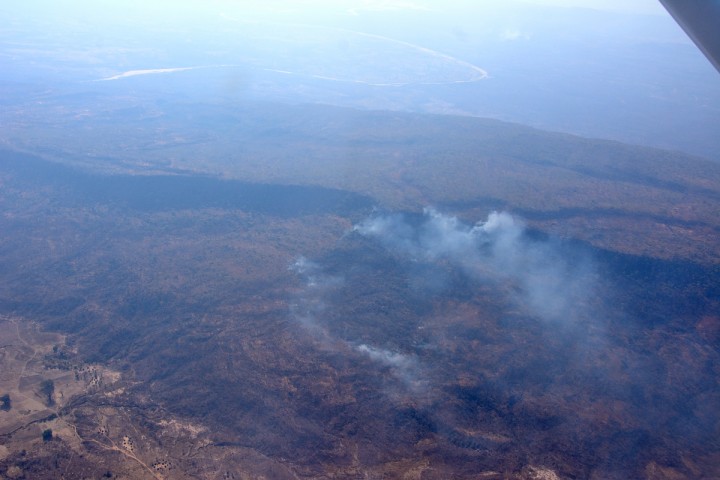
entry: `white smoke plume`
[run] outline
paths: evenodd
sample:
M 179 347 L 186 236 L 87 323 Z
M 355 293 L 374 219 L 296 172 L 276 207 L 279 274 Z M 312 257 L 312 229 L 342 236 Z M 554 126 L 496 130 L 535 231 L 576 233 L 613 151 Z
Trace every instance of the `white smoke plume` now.
M 392 368 L 407 368 L 412 362 L 408 356 L 398 353 L 383 349 L 380 349 L 363 344 L 361 344 L 355 349 L 358 351 L 365 354 L 370 358 Z
M 325 297 L 328 292 L 339 287 L 343 284 L 343 279 L 337 276 L 325 275 L 318 264 L 306 258 L 301 256 L 288 268 L 305 279 L 305 287 L 290 304 L 291 315 L 306 329 L 324 342 L 332 342 L 333 340 L 327 330 L 318 319 L 326 308 Z
M 355 350 L 365 355 L 374 361 L 386 367 L 390 368 L 394 376 L 402 381 L 405 386 L 416 393 L 426 388 L 427 381 L 422 373 L 422 369 L 416 357 L 415 356 L 391 351 L 386 349 L 369 346 L 364 343 L 355 347 Z
M 328 350 L 349 352 L 354 351 L 367 357 L 378 364 L 389 369 L 392 375 L 402 381 L 405 387 L 415 392 L 425 387 L 426 382 L 423 377 L 419 363 L 414 355 L 401 353 L 365 344 L 358 344 L 346 339 L 336 337 L 329 330 L 323 320 L 324 313 L 328 308 L 326 297 L 333 291 L 343 286 L 344 278 L 326 274 L 320 265 L 306 258 L 301 256 L 288 268 L 305 280 L 305 286 L 296 296 L 294 300 L 290 305 L 290 312 L 293 318 L 309 333 L 319 342 L 322 348 Z
M 368 219 L 355 226 L 353 230 L 362 235 L 377 239 L 388 248 L 416 260 L 425 261 L 445 260 L 459 268 L 473 280 L 511 281 L 516 292 L 514 300 L 532 314 L 546 321 L 559 322 L 570 322 L 581 310 L 593 288 L 592 262 L 587 258 L 567 257 L 560 244 L 552 241 L 530 240 L 525 234 L 525 226 L 522 221 L 505 212 L 492 212 L 485 221 L 470 227 L 453 216 L 444 215 L 428 207 L 424 213 L 424 221 L 418 226 L 411 225 L 400 215 L 377 216 Z
M 592 262 L 582 256 L 568 254 L 559 242 L 529 238 L 524 223 L 510 214 L 494 212 L 484 221 L 471 226 L 428 207 L 421 222 L 410 222 L 398 214 L 373 216 L 352 228 L 358 234 L 375 239 L 388 249 L 412 261 L 410 265 L 450 265 L 473 281 L 492 282 L 511 287 L 497 289 L 498 295 L 510 295 L 509 300 L 527 313 L 546 322 L 570 324 L 588 311 L 585 304 L 593 289 Z M 326 349 L 363 355 L 384 368 L 401 382 L 404 391 L 417 395 L 428 391 L 429 372 L 416 355 L 372 345 L 354 338 L 341 338 L 332 332 L 328 322 L 332 315 L 334 293 L 345 286 L 344 276 L 327 274 L 320 265 L 301 256 L 290 268 L 305 282 L 290 306 L 290 312 L 294 319 Z M 437 268 L 417 269 L 423 277 L 435 275 Z

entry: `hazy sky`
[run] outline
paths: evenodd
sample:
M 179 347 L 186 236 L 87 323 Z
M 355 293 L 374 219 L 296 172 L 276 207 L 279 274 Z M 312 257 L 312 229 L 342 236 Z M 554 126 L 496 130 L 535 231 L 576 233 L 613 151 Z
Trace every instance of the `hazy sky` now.
M 102 28 L 100 24 L 112 24 L 122 19 L 137 18 L 152 24 L 170 21 L 182 21 L 197 26 L 202 24 L 205 19 L 223 14 L 251 18 L 262 21 L 274 21 L 316 23 L 332 23 L 355 17 L 359 19 L 366 17 L 374 20 L 381 13 L 440 13 L 457 16 L 460 22 L 482 22 L 483 15 L 492 12 L 502 12 L 506 15 L 524 15 L 523 6 L 542 5 L 593 9 L 659 15 L 667 15 L 658 0 L 452 0 L 448 1 L 428 0 L 201 0 L 190 0 L 179 2 L 164 0 L 145 1 L 137 0 L 91 2 L 75 0 L 60 3 L 43 0 L 28 0 L 24 2 L 8 2 L 0 5 L 0 13 L 21 12 L 33 19 L 77 19 Z
M 333 9 L 340 8 L 358 10 L 435 10 L 453 6 L 463 1 L 440 2 L 436 0 L 301 0 L 278 0 L 262 1 L 256 0 L 228 1 L 218 3 L 232 4 L 238 6 L 255 4 L 267 7 L 291 9 L 316 8 L 322 8 Z M 549 5 L 642 13 L 661 13 L 665 12 L 658 0 L 519 0 L 519 2 Z M 474 2 L 478 9 L 499 7 L 513 2 L 506 0 L 484 0 Z
M 209 0 L 205 1 L 189 0 L 180 3 L 163 0 L 157 0 L 150 3 L 136 0 L 119 1 L 89 2 L 79 0 L 63 2 L 62 6 L 41 0 L 31 0 L 20 5 L 6 5 L 2 7 L 17 8 L 25 10 L 35 10 L 38 14 L 56 8 L 64 12 L 70 11 L 127 9 L 131 10 L 139 8 L 171 14 L 181 11 L 225 9 L 232 11 L 291 13 L 307 14 L 312 12 L 319 13 L 346 12 L 350 14 L 375 11 L 424 10 L 454 10 L 460 7 L 477 11 L 497 9 L 518 8 L 518 4 L 525 3 L 629 12 L 633 13 L 666 14 L 658 0 L 478 0 L 474 1 L 462 0 L 441 1 L 435 0 Z
M 595 9 L 617 11 L 621 11 L 631 13 L 656 14 L 666 14 L 666 12 L 658 0 L 521 0 L 525 2 L 538 4 Z
M 481 11 L 487 9 L 507 8 L 514 0 L 486 0 L 468 3 L 463 1 L 440 2 L 436 0 L 288 0 L 261 1 L 253 0 L 236 2 L 231 1 L 217 2 L 228 7 L 256 8 L 260 10 L 271 9 L 277 11 L 299 11 L 311 9 L 340 10 L 355 13 L 360 13 L 364 11 L 403 10 L 436 10 L 453 9 L 462 4 L 471 5 L 473 10 Z M 525 3 L 580 8 L 586 8 L 634 13 L 653 14 L 666 14 L 658 0 L 515 0 L 518 3 Z

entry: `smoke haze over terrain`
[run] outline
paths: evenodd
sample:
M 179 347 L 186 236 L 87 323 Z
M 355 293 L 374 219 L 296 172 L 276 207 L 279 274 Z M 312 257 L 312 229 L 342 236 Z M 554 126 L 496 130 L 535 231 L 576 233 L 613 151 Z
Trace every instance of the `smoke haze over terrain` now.
M 465 0 L 81 1 L 27 0 L 0 4 L 0 478 L 307 479 L 535 480 L 539 479 L 678 480 L 720 477 L 720 135 L 720 83 L 718 75 L 655 0 Z
M 595 349 L 602 340 L 598 335 L 608 321 L 597 311 L 590 311 L 590 304 L 598 305 L 598 275 L 589 252 L 578 250 L 556 240 L 529 236 L 522 221 L 506 212 L 491 212 L 486 220 L 469 227 L 453 216 L 443 214 L 432 208 L 426 208 L 422 216 L 409 221 L 404 214 L 373 215 L 355 225 L 349 235 L 359 235 L 380 243 L 392 255 L 398 255 L 413 298 L 433 302 L 452 292 L 451 279 L 459 274 L 469 282 L 467 288 L 488 290 L 494 298 L 493 304 L 506 305 L 511 317 L 521 312 L 541 321 L 549 336 L 556 331 L 562 337 L 591 329 L 595 338 L 575 338 L 576 349 Z M 416 394 L 427 394 L 432 366 L 424 356 L 428 349 L 438 349 L 437 339 L 431 340 L 418 350 L 418 344 L 396 344 L 392 337 L 378 338 L 343 336 L 342 331 L 333 324 L 342 290 L 352 291 L 357 286 L 346 276 L 353 271 L 373 271 L 373 265 L 354 264 L 335 266 L 332 274 L 327 273 L 321 264 L 300 256 L 290 268 L 305 282 L 290 305 L 292 318 L 317 340 L 322 348 L 350 354 L 358 352 L 392 371 L 401 384 Z M 392 321 L 405 322 L 400 311 L 394 313 L 389 305 Z M 438 318 L 436 328 L 445 321 Z M 368 340 L 379 342 L 373 345 Z
M 416 227 L 409 225 L 400 215 L 380 216 L 366 220 L 354 228 L 360 234 L 376 238 L 389 247 L 417 260 L 447 260 L 476 281 L 487 281 L 508 280 L 514 284 L 517 291 L 516 299 L 521 306 L 546 321 L 572 323 L 574 317 L 587 302 L 587 297 L 593 294 L 591 261 L 587 258 L 574 258 L 572 263 L 563 257 L 563 246 L 550 242 L 531 241 L 524 235 L 525 229 L 521 221 L 507 213 L 492 212 L 486 221 L 471 227 L 463 224 L 455 217 L 444 215 L 432 209 L 426 209 L 423 223 Z

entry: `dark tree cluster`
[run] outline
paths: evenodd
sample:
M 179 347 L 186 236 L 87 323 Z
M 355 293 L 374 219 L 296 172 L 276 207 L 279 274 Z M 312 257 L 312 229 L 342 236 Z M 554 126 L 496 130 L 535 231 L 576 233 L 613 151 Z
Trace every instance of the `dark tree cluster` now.
M 44 380 L 40 385 L 40 392 L 45 399 L 47 406 L 52 406 L 55 404 L 54 397 L 54 384 L 53 380 Z
M 5 394 L 1 396 L 0 397 L 0 411 L 9 411 L 11 408 L 11 400 L 9 394 Z

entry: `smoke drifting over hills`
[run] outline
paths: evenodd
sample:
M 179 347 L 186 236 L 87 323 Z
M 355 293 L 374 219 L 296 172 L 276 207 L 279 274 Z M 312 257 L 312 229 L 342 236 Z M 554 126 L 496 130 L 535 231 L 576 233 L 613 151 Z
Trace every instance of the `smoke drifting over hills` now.
M 592 261 L 586 257 L 574 255 L 569 260 L 560 244 L 551 240 L 533 240 L 528 238 L 523 222 L 507 213 L 492 212 L 485 221 L 472 226 L 465 225 L 455 217 L 445 215 L 431 208 L 426 208 L 422 224 L 412 225 L 400 215 L 377 216 L 366 220 L 356 226 L 354 230 L 362 235 L 378 239 L 388 248 L 417 261 L 446 261 L 459 268 L 474 281 L 509 281 L 513 284 L 514 299 L 518 307 L 525 308 L 532 314 L 548 322 L 571 322 L 579 313 L 594 289 Z
M 292 316 L 307 330 L 319 338 L 330 341 L 330 335 L 322 325 L 318 322 L 318 318 L 326 308 L 324 297 L 326 293 L 342 284 L 342 278 L 327 275 L 323 273 L 320 265 L 304 257 L 301 257 L 289 268 L 305 280 L 305 287 L 290 306 Z
M 299 257 L 290 268 L 304 280 L 305 286 L 298 294 L 290 306 L 291 315 L 298 323 L 320 343 L 321 348 L 335 351 L 352 352 L 358 353 L 383 367 L 391 370 L 393 376 L 402 380 L 403 384 L 412 389 L 417 389 L 421 383 L 420 378 L 420 371 L 417 359 L 413 356 L 366 344 L 354 339 L 340 338 L 332 334 L 324 318 L 325 314 L 332 302 L 332 294 L 344 286 L 344 277 L 326 274 L 320 265 L 304 257 Z
M 550 328 L 579 326 L 594 318 L 587 306 L 596 289 L 594 267 L 589 255 L 566 248 L 558 241 L 532 238 L 521 220 L 507 213 L 492 212 L 486 220 L 471 226 L 431 208 L 426 208 L 421 218 L 394 214 L 372 216 L 357 224 L 347 238 L 349 242 L 360 241 L 366 245 L 376 244 L 378 251 L 354 263 L 325 264 L 326 260 L 315 262 L 301 256 L 290 268 L 303 280 L 304 285 L 291 302 L 290 311 L 292 317 L 323 349 L 367 358 L 399 380 L 398 386 L 411 393 L 427 392 L 428 383 L 434 377 L 432 361 L 427 358 L 429 350 L 437 349 L 438 338 L 423 338 L 423 327 L 407 313 L 405 302 L 412 303 L 421 298 L 439 301 L 454 288 L 451 283 L 461 277 L 470 290 L 489 286 L 491 303 L 507 307 Z M 386 272 L 366 262 L 385 261 L 377 255 L 396 257 L 403 272 L 392 287 L 381 287 L 388 281 Z M 352 312 L 343 309 L 349 294 L 357 296 L 368 305 Z M 405 284 L 406 291 L 391 293 L 392 300 L 383 305 L 381 290 Z M 371 292 L 363 292 L 363 285 L 375 278 L 379 286 Z M 426 321 L 433 322 L 431 309 L 422 309 L 419 315 Z M 374 334 L 366 330 L 371 323 Z M 398 328 L 407 333 L 398 334 Z
M 628 473 L 640 467 L 639 451 L 672 466 L 678 464 L 677 448 L 690 452 L 713 435 L 714 426 L 700 422 L 688 403 L 706 405 L 716 395 L 712 370 L 697 367 L 696 361 L 715 363 L 718 356 L 681 322 L 677 323 L 658 301 L 637 306 L 643 300 L 644 288 L 627 275 L 653 275 L 639 264 L 573 243 L 537 234 L 510 213 L 493 212 L 483 221 L 472 225 L 428 207 L 422 214 L 376 214 L 356 224 L 333 250 L 315 261 L 300 257 L 291 268 L 303 280 L 289 311 L 300 326 L 339 366 L 353 365 L 356 381 L 361 381 L 403 415 L 387 417 L 406 424 L 406 431 L 415 432 L 412 443 L 422 438 L 475 455 L 503 456 L 510 452 L 522 452 L 532 464 L 546 465 L 548 445 L 557 445 L 574 463 L 594 465 L 602 478 L 642 478 Z M 666 349 L 657 351 L 657 338 L 665 338 Z M 577 469 L 568 478 L 589 478 Z M 674 329 L 686 333 L 670 341 Z

